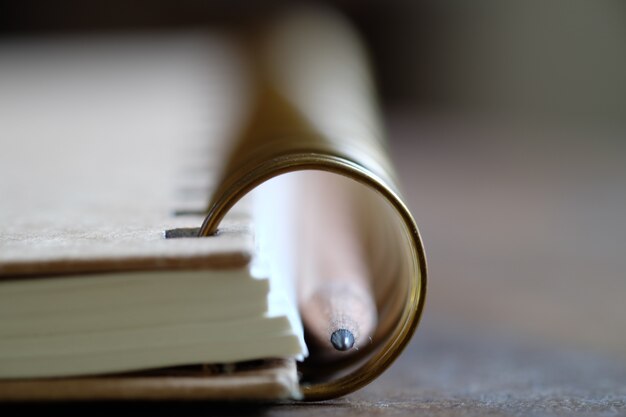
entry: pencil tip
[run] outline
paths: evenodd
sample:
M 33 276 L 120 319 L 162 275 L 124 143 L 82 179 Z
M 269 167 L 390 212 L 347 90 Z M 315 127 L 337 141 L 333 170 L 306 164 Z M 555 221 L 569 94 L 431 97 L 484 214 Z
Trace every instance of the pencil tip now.
M 349 330 L 345 329 L 339 329 L 332 333 L 330 340 L 332 344 L 336 349 L 340 351 L 344 351 L 348 350 L 352 348 L 354 344 L 354 336 Z

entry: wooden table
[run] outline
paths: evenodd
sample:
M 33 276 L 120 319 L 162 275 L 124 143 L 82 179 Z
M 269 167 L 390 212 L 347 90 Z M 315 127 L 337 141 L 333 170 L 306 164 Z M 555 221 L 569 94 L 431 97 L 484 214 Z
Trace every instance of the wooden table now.
M 624 145 L 609 132 L 540 132 L 449 119 L 418 118 L 412 113 L 396 113 L 391 122 L 392 148 L 412 208 L 423 233 L 430 265 L 430 288 L 424 320 L 411 344 L 390 370 L 365 389 L 341 399 L 317 404 L 287 404 L 272 406 L 217 404 L 72 404 L 13 406 L 8 411 L 77 415 L 154 416 L 262 415 L 269 416 L 399 416 L 403 415 L 442 416 L 524 415 L 605 416 L 626 415 L 626 255 L 626 154 Z
M 541 415 L 583 416 L 592 415 L 612 416 L 626 413 L 626 365 L 622 361 L 587 352 L 555 346 L 531 344 L 522 338 L 495 332 L 479 332 L 448 322 L 439 322 L 428 316 L 415 339 L 394 366 L 374 383 L 359 392 L 337 400 L 313 404 L 288 404 L 269 406 L 196 403 L 198 404 L 69 404 L 13 406 L 6 411 L 61 414 L 71 416 L 87 415 L 94 416 L 212 416 L 216 415 L 235 416 L 365 416 L 369 415 L 392 416 L 415 415 L 428 416 Z

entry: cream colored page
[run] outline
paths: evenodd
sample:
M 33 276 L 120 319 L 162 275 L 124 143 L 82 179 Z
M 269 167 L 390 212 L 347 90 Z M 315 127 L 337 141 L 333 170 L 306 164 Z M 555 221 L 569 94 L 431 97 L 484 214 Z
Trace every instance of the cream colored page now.
M 157 267 L 170 259 L 196 259 L 201 266 L 203 259 L 236 254 L 248 256 L 252 248 L 249 217 L 245 206 L 234 210 L 222 224 L 220 237 L 199 239 L 164 239 L 164 229 L 199 227 L 203 218 L 198 215 L 172 216 L 176 210 L 197 211 L 205 208 L 225 151 L 231 145 L 240 127 L 246 101 L 246 77 L 241 55 L 227 38 L 216 34 L 194 33 L 190 34 L 48 39 L 5 40 L 0 43 L 0 275 L 64 268 L 68 270 L 122 268 L 131 260 L 141 267 Z

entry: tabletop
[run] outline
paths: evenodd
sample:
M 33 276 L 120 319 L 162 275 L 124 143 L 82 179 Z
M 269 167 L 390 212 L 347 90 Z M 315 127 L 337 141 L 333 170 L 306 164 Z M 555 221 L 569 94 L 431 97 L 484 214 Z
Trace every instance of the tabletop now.
M 405 415 L 440 416 L 524 415 L 610 416 L 626 414 L 626 303 L 622 303 L 626 290 L 624 249 L 626 245 L 626 196 L 623 179 L 626 175 L 626 146 L 619 139 L 624 132 L 592 128 L 568 129 L 543 127 L 532 131 L 505 124 L 420 116 L 412 111 L 400 111 L 390 116 L 391 148 L 409 204 L 421 229 L 429 259 L 429 295 L 422 323 L 410 345 L 391 368 L 368 387 L 340 399 L 319 403 L 290 403 L 277 405 L 184 403 L 149 404 L 129 403 L 12 405 L 7 411 L 71 415 L 161 416 L 168 415 L 357 416 L 366 415 L 395 416 Z

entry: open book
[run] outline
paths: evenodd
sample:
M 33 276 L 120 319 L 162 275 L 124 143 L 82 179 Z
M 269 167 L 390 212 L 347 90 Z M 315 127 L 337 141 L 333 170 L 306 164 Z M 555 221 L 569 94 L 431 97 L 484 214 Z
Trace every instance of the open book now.
M 90 39 L 12 40 L 0 44 L 0 278 L 0 399 L 245 399 L 326 398 L 347 393 L 370 381 L 394 360 L 417 326 L 425 294 L 425 262 L 418 232 L 395 187 L 395 178 L 386 156 L 369 79 L 358 41 L 342 20 L 328 13 L 291 14 L 248 37 L 226 33 L 199 33 L 103 36 Z M 307 350 L 293 275 L 294 246 L 293 221 L 302 194 L 297 175 L 274 176 L 298 169 L 318 169 L 334 172 L 353 185 L 359 199 L 364 243 L 378 310 L 377 327 L 368 346 L 345 360 L 317 358 Z M 295 361 L 303 361 L 298 375 Z

